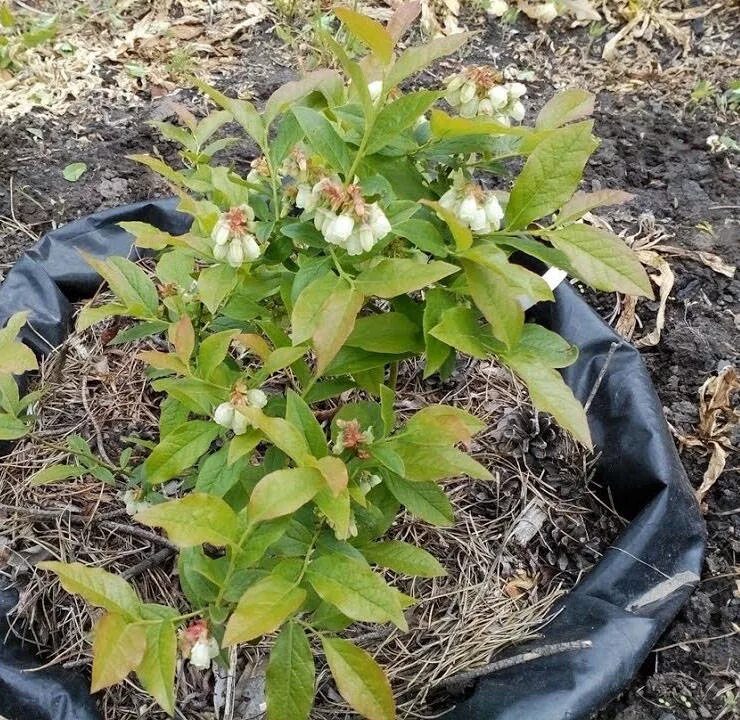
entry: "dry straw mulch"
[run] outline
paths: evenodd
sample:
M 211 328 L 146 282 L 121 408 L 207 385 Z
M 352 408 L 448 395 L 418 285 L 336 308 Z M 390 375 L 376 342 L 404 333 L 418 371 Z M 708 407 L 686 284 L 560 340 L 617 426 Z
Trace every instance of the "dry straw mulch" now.
M 620 521 L 595 495 L 592 477 L 593 458 L 532 409 L 522 387 L 503 369 L 492 362 L 463 362 L 448 382 L 421 382 L 421 367 L 410 361 L 401 367 L 396 407 L 401 415 L 434 402 L 450 403 L 472 412 L 487 423 L 487 429 L 475 438 L 471 453 L 495 474 L 492 482 L 473 482 L 462 477 L 446 483 L 458 520 L 452 529 L 436 529 L 402 515 L 389 534 L 418 544 L 436 555 L 450 575 L 432 580 L 392 578 L 398 588 L 419 600 L 409 612 L 410 632 L 356 623 L 346 634 L 374 654 L 390 675 L 403 718 L 433 715 L 428 696 L 441 681 L 462 671 L 485 665 L 498 651 L 533 637 L 553 615 L 557 601 L 597 559 L 616 533 Z M 45 662 L 90 670 L 90 630 L 100 611 L 65 593 L 51 577 L 33 569 L 42 558 L 81 561 L 120 573 L 132 581 L 143 598 L 186 608 L 177 581 L 173 550 L 166 539 L 132 522 L 123 509 L 119 489 L 88 477 L 36 488 L 28 484 L 31 473 L 66 458 L 61 449 L 67 436 L 80 433 L 102 457 L 116 461 L 129 436 L 155 440 L 158 399 L 150 389 L 134 346 L 104 346 L 111 330 L 99 326 L 81 336 L 74 335 L 42 364 L 41 385 L 46 391 L 36 410 L 39 421 L 33 439 L 19 444 L 0 465 L 0 582 L 18 587 L 20 600 L 11 617 L 12 633 L 39 647 Z M 264 698 L 264 671 L 269 641 L 232 651 L 232 671 L 199 672 L 185 663 L 178 663 L 178 717 L 193 720 L 258 717 Z M 101 702 L 106 720 L 165 717 L 131 679 L 102 693 Z M 315 717 L 328 720 L 351 717 L 321 664 Z M 170 483 L 165 490 L 176 493 L 178 483 Z

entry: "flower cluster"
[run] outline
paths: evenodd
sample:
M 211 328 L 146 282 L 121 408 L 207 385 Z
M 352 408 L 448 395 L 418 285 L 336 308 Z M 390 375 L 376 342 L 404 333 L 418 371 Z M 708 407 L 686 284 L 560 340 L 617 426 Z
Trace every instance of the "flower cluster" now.
M 345 450 L 353 451 L 361 459 L 366 459 L 369 455 L 363 446 L 374 443 L 374 435 L 372 425 L 363 431 L 358 420 L 355 419 L 347 421 L 340 419 L 336 423 L 340 430 L 332 447 L 332 454 L 339 455 Z
M 468 180 L 461 171 L 454 174 L 452 187 L 443 194 L 439 201 L 440 205 L 451 212 L 474 233 L 485 234 L 498 230 L 504 216 L 504 212 L 496 196 L 491 191 L 487 191 L 477 184 Z
M 189 658 L 191 665 L 200 669 L 209 669 L 212 660 L 219 654 L 219 645 L 215 638 L 210 636 L 206 620 L 197 620 L 188 625 L 180 635 L 180 646 L 183 657 Z
M 126 512 L 128 515 L 133 516 L 151 507 L 151 503 L 141 499 L 142 495 L 142 490 L 140 489 L 130 489 L 126 491 L 120 496 L 125 506 Z
M 520 7 L 524 10 L 525 14 L 535 21 L 545 24 L 552 22 L 560 13 L 557 4 L 552 1 L 534 3 L 527 3 Z M 501 17 L 507 13 L 510 9 L 509 3 L 505 0 L 489 0 L 486 10 L 488 14 L 497 17 Z
M 248 419 L 236 409 L 240 406 L 246 405 L 260 409 L 267 405 L 267 397 L 263 391 L 259 389 L 244 390 L 236 387 L 230 400 L 222 403 L 215 409 L 213 419 L 219 425 L 233 431 L 235 435 L 243 435 L 250 426 Z
M 520 99 L 528 92 L 522 83 L 516 82 L 504 83 L 502 74 L 492 68 L 484 66 L 473 66 L 449 77 L 446 82 L 446 91 L 445 98 L 452 107 L 457 109 L 461 116 L 466 117 L 487 116 L 495 119 L 503 124 L 508 125 L 513 121 L 520 122 L 525 114 L 525 109 Z
M 238 268 L 244 263 L 256 260 L 261 255 L 261 250 L 256 238 L 253 233 L 255 228 L 255 212 L 249 205 L 244 204 L 230 209 L 220 215 L 214 226 L 211 236 L 214 243 L 213 254 L 216 260 L 227 262 L 231 267 Z
M 364 200 L 360 186 L 354 183 L 345 189 L 338 177 L 323 177 L 314 184 L 302 183 L 297 186 L 295 202 L 297 207 L 304 211 L 304 217 L 313 217 L 315 226 L 321 233 L 327 242 L 344 248 L 349 255 L 359 255 L 370 250 L 391 231 L 391 225 L 381 207 L 376 203 L 369 203 Z

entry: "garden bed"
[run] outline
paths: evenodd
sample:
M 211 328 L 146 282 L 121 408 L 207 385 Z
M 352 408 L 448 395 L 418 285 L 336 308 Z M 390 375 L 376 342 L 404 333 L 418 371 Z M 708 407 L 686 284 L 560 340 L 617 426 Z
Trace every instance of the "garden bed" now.
M 402 517 L 388 536 L 409 541 L 429 550 L 450 573 L 436 580 L 396 581 L 396 588 L 422 599 L 409 616 L 410 634 L 358 624 L 347 634 L 386 667 L 396 692 L 400 717 L 433 715 L 426 701 L 431 690 L 437 707 L 444 699 L 444 681 L 463 671 L 486 665 L 498 652 L 537 636 L 539 628 L 553 617 L 553 606 L 597 560 L 624 524 L 596 493 L 592 480 L 594 459 L 529 404 L 524 390 L 505 369 L 489 361 L 465 361 L 448 381 L 431 388 L 421 385 L 421 368 L 411 361 L 401 366 L 396 407 L 401 414 L 438 401 L 469 409 L 489 428 L 474 440 L 472 455 L 494 473 L 494 482 L 454 480 L 446 485 L 456 512 L 456 527 L 443 530 Z M 32 570 L 37 561 L 60 558 L 93 564 L 130 578 L 143 598 L 182 606 L 170 544 L 129 519 L 119 493 L 90 476 L 45 486 L 29 485 L 29 477 L 49 466 L 69 459 L 61 449 L 72 435 L 81 435 L 104 461 L 115 465 L 129 437 L 156 440 L 157 396 L 148 388 L 143 363 L 135 359 L 136 352 L 153 348 L 150 341 L 110 347 L 111 327 L 100 326 L 81 335 L 74 335 L 43 363 L 40 375 L 45 397 L 39 402 L 37 439 L 22 442 L 4 460 L 0 474 L 0 512 L 4 514 L 3 547 L 9 566 L 2 573 L 19 590 L 20 602 L 9 617 L 13 634 L 36 647 L 44 661 L 89 672 L 91 660 L 87 638 L 98 612 Z M 232 676 L 213 676 L 183 665 L 178 674 L 178 707 L 187 718 L 209 718 L 227 698 L 233 698 L 235 717 L 251 717 L 264 699 L 265 654 L 259 645 L 240 651 Z M 105 718 L 135 718 L 150 701 L 131 682 L 105 691 L 101 700 Z M 316 718 L 347 718 L 327 677 L 320 676 Z

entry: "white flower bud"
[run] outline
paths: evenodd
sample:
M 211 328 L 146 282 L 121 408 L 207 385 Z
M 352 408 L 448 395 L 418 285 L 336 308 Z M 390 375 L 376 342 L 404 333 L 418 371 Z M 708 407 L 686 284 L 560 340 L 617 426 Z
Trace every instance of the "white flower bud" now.
M 492 116 L 494 109 L 490 99 L 485 98 L 479 102 L 478 114 L 486 116 Z
M 229 250 L 229 246 L 224 244 L 216 244 L 213 249 L 213 254 L 215 259 L 220 261 L 224 261 L 228 254 Z
M 254 235 L 248 234 L 241 239 L 243 252 L 245 259 L 249 261 L 254 261 L 260 257 L 261 251 Z
M 371 99 L 373 103 L 377 102 L 380 98 L 382 94 L 383 86 L 383 82 L 379 80 L 368 83 L 368 91 Z
M 465 82 L 465 78 L 462 74 L 458 73 L 449 77 L 446 82 L 446 87 L 449 92 L 454 92 L 460 89 Z
M 248 420 L 243 414 L 236 410 L 232 421 L 231 428 L 235 435 L 241 435 L 245 433 L 250 426 L 250 424 Z
M 207 638 L 200 638 L 192 647 L 190 653 L 190 664 L 197 668 L 205 670 L 209 668 L 211 664 L 211 660 L 219 654 L 219 647 L 217 641 L 211 637 Z
M 444 208 L 453 212 L 457 203 L 457 193 L 454 187 L 449 189 L 443 194 L 439 200 L 439 204 Z
M 318 196 L 308 184 L 301 184 L 297 186 L 297 192 L 295 202 L 296 206 L 309 212 L 313 211 L 316 208 L 318 200 Z
M 517 99 L 527 94 L 527 89 L 525 85 L 519 82 L 512 82 L 507 85 L 507 88 L 509 96 L 515 99 Z
M 352 217 L 346 214 L 342 214 L 337 216 L 323 228 L 323 234 L 327 242 L 338 245 L 343 245 L 349 237 L 354 227 L 354 221 Z
M 488 97 L 494 109 L 498 110 L 504 107 L 509 101 L 509 94 L 504 86 L 500 85 L 495 85 L 488 91 Z
M 538 21 L 546 24 L 552 22 L 558 15 L 558 10 L 555 3 L 550 2 L 542 5 L 537 8 L 536 16 Z
M 346 241 L 344 246 L 347 252 L 351 256 L 361 255 L 363 251 L 360 239 L 358 230 L 354 230 Z
M 325 227 L 336 218 L 336 215 L 325 208 L 318 208 L 315 213 L 314 220 L 314 225 L 317 230 L 323 233 Z
M 485 214 L 488 221 L 497 230 L 499 227 L 500 222 L 504 215 L 502 208 L 497 198 L 493 195 L 489 195 L 486 200 L 484 207 Z
M 462 104 L 466 104 L 476 96 L 477 88 L 476 83 L 472 80 L 468 80 L 462 87 L 460 93 L 460 101 Z
M 495 17 L 501 17 L 508 11 L 509 7 L 506 0 L 490 0 L 487 9 L 487 13 Z
M 511 108 L 509 110 L 509 115 L 513 120 L 517 122 L 521 122 L 525 115 L 525 110 L 524 105 L 518 100 L 513 103 Z
M 470 223 L 475 217 L 478 210 L 478 204 L 475 198 L 472 194 L 468 194 L 462 201 L 458 209 L 458 218 L 465 223 Z
M 234 238 L 229 245 L 227 260 L 228 264 L 235 268 L 239 267 L 244 261 L 244 249 L 240 238 Z
M 391 225 L 382 209 L 375 202 L 368 207 L 369 213 L 369 224 L 376 239 L 381 239 L 387 235 L 391 230 Z
M 229 239 L 230 231 L 228 218 L 223 213 L 219 218 L 214 226 L 212 233 L 212 238 L 217 245 L 224 245 Z
M 358 231 L 359 242 L 363 252 L 367 252 L 372 249 L 376 241 L 376 236 L 372 228 L 368 224 L 363 224 Z
M 490 231 L 490 226 L 487 219 L 485 210 L 481 207 L 478 206 L 476 210 L 473 214 L 469 222 L 469 227 L 473 232 L 482 233 L 486 233 Z
M 260 389 L 249 389 L 246 394 L 246 398 L 248 405 L 260 409 L 264 408 L 268 401 L 266 394 Z
M 459 112 L 462 117 L 470 118 L 476 116 L 478 111 L 479 105 L 479 101 L 475 96 L 470 100 L 462 104 L 459 109 Z
M 234 418 L 235 410 L 233 405 L 229 402 L 222 403 L 215 409 L 213 417 L 214 421 L 219 425 L 227 428 L 231 427 Z

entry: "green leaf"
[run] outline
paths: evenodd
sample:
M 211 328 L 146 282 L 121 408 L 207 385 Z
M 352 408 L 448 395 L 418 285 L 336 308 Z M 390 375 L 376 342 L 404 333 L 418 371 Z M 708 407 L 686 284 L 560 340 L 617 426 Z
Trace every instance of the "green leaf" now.
M 146 625 L 146 639 L 147 643 L 144 657 L 136 670 L 136 674 L 143 687 L 169 715 L 173 715 L 175 707 L 175 691 L 174 680 L 177 657 L 177 639 L 174 625 L 168 620 Z
M 397 592 L 386 583 L 381 576 L 375 573 L 364 563 L 344 555 L 333 553 L 316 558 L 310 564 L 306 572 L 306 578 L 319 596 L 324 600 L 336 606 L 342 613 L 356 620 L 382 623 L 390 621 L 405 632 L 408 628 Z
M 431 222 L 424 220 L 409 219 L 397 224 L 393 223 L 393 232 L 399 236 L 408 239 L 411 243 L 424 252 L 431 254 L 437 257 L 445 257 L 449 254 L 448 249 L 439 230 Z
M 449 500 L 443 491 L 435 482 L 409 482 L 393 474 L 388 474 L 385 480 L 385 484 L 395 498 L 413 515 L 433 525 L 443 527 L 450 527 L 454 525 L 454 511 Z
M 77 332 L 79 333 L 98 323 L 111 317 L 118 316 L 125 314 L 127 309 L 124 305 L 114 303 L 110 303 L 101 306 L 93 307 L 88 304 L 84 306 L 78 315 L 75 327 Z
M 467 226 L 460 222 L 455 214 L 435 201 L 424 200 L 420 200 L 421 203 L 433 209 L 440 219 L 446 223 L 455 242 L 458 251 L 466 250 L 472 246 L 473 240 L 472 232 Z
M 346 346 L 357 347 L 370 352 L 393 353 L 420 352 L 422 348 L 420 329 L 403 314 L 395 312 L 387 312 L 358 318 L 352 332 L 346 341 Z
M 459 267 L 442 261 L 432 261 L 428 263 L 420 263 L 413 260 L 397 258 L 384 258 L 377 265 L 360 273 L 356 279 L 356 286 L 358 290 L 366 295 L 384 298 L 391 298 L 424 288 L 454 273 L 459 271 Z
M 243 594 L 227 624 L 222 645 L 226 647 L 238 643 L 246 642 L 272 632 L 279 627 L 300 608 L 306 597 L 306 591 L 299 587 L 294 583 L 278 575 L 272 574 L 254 584 Z
M 438 108 L 433 108 L 430 115 L 430 128 L 433 137 L 447 140 L 469 136 L 474 136 L 481 139 L 488 135 L 506 135 L 527 136 L 532 132 L 529 128 L 504 125 L 498 121 L 484 116 L 479 116 L 472 118 L 466 118 L 458 116 L 451 116 Z M 476 139 L 476 143 L 481 142 Z
M 365 152 L 369 155 L 379 151 L 402 132 L 414 124 L 423 113 L 440 97 L 442 93 L 426 90 L 405 94 L 397 100 L 385 106 L 378 115 L 369 137 Z
M 558 334 L 534 323 L 526 323 L 519 345 L 516 350 L 521 354 L 527 354 L 534 359 L 549 367 L 558 368 L 566 367 L 572 364 L 577 360 L 579 352 L 577 346 L 571 344 Z
M 29 426 L 22 420 L 12 415 L 5 413 L 0 413 L 0 441 L 5 440 L 14 440 L 24 437 L 29 431 Z
M 568 258 L 567 270 L 594 288 L 606 291 L 616 291 L 631 295 L 641 295 L 652 299 L 654 296 L 649 278 L 635 253 L 617 236 L 609 232 L 584 224 L 577 223 L 546 233 L 547 239 Z
M 128 674 L 140 664 L 144 656 L 147 644 L 146 634 L 143 626 L 130 623 L 120 615 L 108 613 L 99 620 L 94 630 L 91 692 L 94 693 L 124 680 Z
M 284 419 L 265 415 L 261 410 L 248 406 L 238 407 L 239 412 L 246 416 L 252 426 L 261 430 L 274 445 L 291 458 L 298 464 L 308 464 L 311 458 L 305 438 L 299 429 Z
M 225 391 L 220 391 L 211 384 L 196 378 L 163 378 L 152 382 L 153 389 L 159 392 L 165 392 L 174 398 L 190 411 L 198 414 L 210 415 L 214 407 L 225 399 Z
M 515 294 L 519 288 L 510 286 L 507 282 L 507 278 L 502 274 L 474 262 L 463 260 L 461 264 L 465 272 L 468 288 L 474 302 L 491 326 L 493 335 L 508 347 L 514 346 L 518 341 L 524 325 L 524 311 L 520 300 L 522 296 Z
M 315 667 L 311 648 L 305 632 L 301 626 L 293 622 L 288 622 L 282 629 L 271 651 L 266 674 L 267 720 L 308 720 L 314 701 Z
M 385 66 L 391 63 L 395 42 L 385 27 L 375 20 L 367 16 L 344 7 L 334 8 L 334 13 L 344 24 L 352 35 L 365 44 L 381 61 Z
M 396 716 L 394 699 L 388 679 L 383 671 L 368 653 L 346 640 L 336 637 L 321 636 L 321 640 L 325 655 L 339 692 L 355 711 L 369 720 L 394 720 Z
M 178 475 L 192 466 L 208 449 L 220 430 L 219 426 L 210 421 L 194 420 L 185 423 L 166 436 L 152 452 L 143 465 L 147 480 L 150 485 L 160 484 Z
M 237 516 L 228 504 L 221 498 L 203 493 L 193 492 L 182 498 L 154 505 L 138 513 L 134 518 L 144 525 L 163 528 L 171 541 L 180 547 L 189 547 L 206 543 L 218 546 L 226 546 L 238 542 L 238 525 Z
M 187 366 L 193 352 L 195 343 L 195 334 L 191 319 L 187 315 L 183 315 L 177 323 L 172 323 L 168 329 L 168 338 L 170 342 L 174 347 L 177 355 L 183 363 Z
M 443 313 L 456 306 L 456 300 L 452 294 L 440 288 L 432 288 L 426 291 L 423 320 L 423 330 L 426 359 L 424 373 L 425 379 L 441 369 L 452 351 L 451 347 L 431 334 L 431 330 L 440 323 Z
M 218 264 L 202 269 L 198 279 L 198 290 L 200 298 L 203 303 L 212 314 L 216 313 L 223 302 L 233 291 L 236 286 L 238 278 L 235 269 L 226 264 Z
M 254 428 L 249 428 L 246 433 L 234 437 L 229 444 L 227 464 L 231 466 L 246 454 L 251 453 L 264 438 L 261 432 Z
M 325 85 L 342 84 L 335 70 L 321 69 L 309 73 L 297 80 L 288 82 L 279 87 L 270 97 L 265 104 L 264 119 L 265 126 L 269 126 L 276 117 L 290 109 L 306 96 Z M 300 136 L 292 143 L 300 140 Z
M 556 219 L 558 225 L 579 219 L 586 213 L 598 207 L 624 204 L 630 202 L 635 196 L 617 189 L 603 189 L 592 192 L 577 191 L 560 210 Z
M 337 539 L 342 540 L 346 540 L 350 538 L 351 508 L 350 494 L 346 487 L 342 491 L 337 494 L 332 493 L 329 489 L 325 489 L 319 492 L 314 498 L 314 503 L 325 516 Z M 328 460 L 332 458 L 324 458 Z
M 414 414 L 409 420 L 406 425 L 404 436 L 441 444 L 452 444 L 460 442 L 468 444 L 474 435 L 486 429 L 486 424 L 467 411 L 453 406 L 441 404 L 434 404 L 423 408 Z
M 208 380 L 212 378 L 214 372 L 221 364 L 227 356 L 231 343 L 238 331 L 236 330 L 227 330 L 222 332 L 217 333 L 207 336 L 201 343 L 198 353 L 198 372 L 204 379 Z
M 558 93 L 547 102 L 538 115 L 535 124 L 538 129 L 553 129 L 582 118 L 590 116 L 593 112 L 595 98 L 593 94 L 580 88 L 570 88 Z
M 551 266 L 560 268 L 567 263 L 567 259 L 565 255 L 559 251 L 533 238 L 525 236 L 498 237 L 496 240 L 497 243 L 513 250 L 518 250 L 538 259 Z
M 558 371 L 545 365 L 537 358 L 533 358 L 529 351 L 502 356 L 504 361 L 526 383 L 533 404 L 539 410 L 550 413 L 560 425 L 570 431 L 572 435 L 590 449 L 592 444 L 587 418 L 583 407 L 563 380 Z
M 487 480 L 491 479 L 491 474 L 485 467 L 461 451 L 453 447 L 446 447 L 439 444 L 431 438 L 416 437 L 412 439 L 405 436 L 393 440 L 390 444 L 391 448 L 400 456 L 404 463 L 406 479 L 415 482 L 435 481 L 461 475 L 467 475 L 472 478 Z
M 249 101 L 229 98 L 214 88 L 196 78 L 193 84 L 206 94 L 218 105 L 230 113 L 236 122 L 263 148 L 266 144 L 266 128 L 259 113 Z
M 466 43 L 471 36 L 470 33 L 463 32 L 435 39 L 426 44 L 412 47 L 402 53 L 390 70 L 384 84 L 387 90 L 397 85 L 410 76 L 424 69 L 437 59 L 453 53 Z
M 361 551 L 369 562 L 412 577 L 439 577 L 447 575 L 446 571 L 434 556 L 421 548 L 402 541 L 392 540 L 374 543 L 361 547 Z
M 199 607 L 212 603 L 217 599 L 220 590 L 224 583 L 228 567 L 228 561 L 227 557 L 212 558 L 206 555 L 201 547 L 195 546 L 180 550 L 178 561 L 178 578 L 182 589 L 192 606 Z
M 314 151 L 324 159 L 330 167 L 337 168 L 345 172 L 349 169 L 351 162 L 349 153 L 346 145 L 333 126 L 324 115 L 310 108 L 298 106 L 291 109 L 304 132 L 308 143 Z
M 278 348 L 271 352 L 259 372 L 257 376 L 266 378 L 270 375 L 291 365 L 302 357 L 307 352 L 307 348 L 300 346 L 284 347 Z
M 260 523 L 249 535 L 247 540 L 239 549 L 237 558 L 240 567 L 253 567 L 258 565 L 269 548 L 284 536 L 290 525 L 291 520 L 287 517 L 282 517 L 277 519 Z
M 580 182 L 585 164 L 598 144 L 591 134 L 593 121 L 586 121 L 565 127 L 554 132 L 540 143 L 530 155 L 512 189 L 506 211 L 504 223 L 506 229 L 524 229 L 532 222 L 558 210 L 572 195 Z
M 311 453 L 319 459 L 329 454 L 329 450 L 324 431 L 314 414 L 304 400 L 291 389 L 287 389 L 285 419 L 296 427 L 302 429 Z
M 87 171 L 87 165 L 83 162 L 75 162 L 65 166 L 62 173 L 64 178 L 65 179 L 70 182 L 75 182 L 80 179 L 83 174 Z
M 81 563 L 68 563 L 53 561 L 38 562 L 38 568 L 54 572 L 59 578 L 61 585 L 67 592 L 79 595 L 92 604 L 129 619 L 138 618 L 138 611 L 141 603 L 133 587 L 122 578 L 99 568 L 89 567 Z
M 176 354 L 156 351 L 140 351 L 135 357 L 151 366 L 153 369 L 171 372 L 182 375 L 186 375 L 190 372 L 188 367 Z
M 0 409 L 2 409 L 14 417 L 18 414 L 20 403 L 20 398 L 18 386 L 12 375 L 0 373 Z
M 70 465 L 61 464 L 48 467 L 36 472 L 28 478 L 29 484 L 35 486 L 49 484 L 62 480 L 79 477 L 83 476 L 89 472 L 87 469 L 78 465 Z
M 303 131 L 292 113 L 288 113 L 283 118 L 277 127 L 276 135 L 271 145 L 270 151 L 274 163 L 279 166 L 285 159 L 293 148 L 303 138 Z
M 443 312 L 440 322 L 428 331 L 433 337 L 450 346 L 466 354 L 479 359 L 487 358 L 492 352 L 502 351 L 506 348 L 492 336 L 488 337 L 478 321 L 475 313 L 468 307 L 458 306 Z
M 84 252 L 80 251 L 84 259 L 95 271 L 99 273 L 119 300 L 125 305 L 130 314 L 136 317 L 155 317 L 158 311 L 159 303 L 156 287 L 152 281 L 137 265 L 123 257 L 112 256 L 104 260 Z
M 311 500 L 326 484 L 321 472 L 315 468 L 304 467 L 279 470 L 270 473 L 259 481 L 252 492 L 248 509 L 248 515 L 251 522 L 257 522 L 290 514 Z
M 364 296 L 349 285 L 347 281 L 332 274 L 328 274 L 317 279 L 304 289 L 296 301 L 292 315 L 292 335 L 294 344 L 299 344 L 310 337 L 317 356 L 316 377 L 320 376 L 343 345 L 353 329 L 357 315 L 364 302 Z
M 396 422 L 396 417 L 394 409 L 395 398 L 395 394 L 394 390 L 384 385 L 381 385 L 379 391 L 381 403 L 381 415 L 383 423 L 383 435 L 387 436 L 392 433 Z

